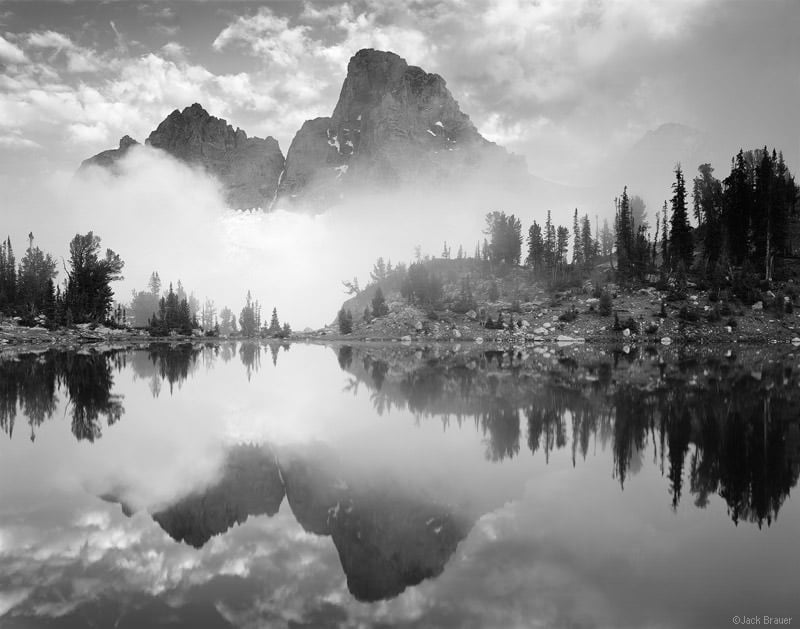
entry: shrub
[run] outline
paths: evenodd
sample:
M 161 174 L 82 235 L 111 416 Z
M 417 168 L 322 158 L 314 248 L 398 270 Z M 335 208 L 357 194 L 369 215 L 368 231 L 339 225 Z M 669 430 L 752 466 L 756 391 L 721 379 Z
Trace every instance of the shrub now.
M 729 303 L 725 302 L 724 301 L 719 309 L 720 315 L 723 316 L 728 317 L 732 315 L 733 313 L 732 309 Z
M 711 323 L 716 323 L 722 320 L 722 316 L 718 308 L 716 306 L 710 310 L 707 315 L 707 321 Z
M 735 319 L 731 318 L 726 322 L 726 325 L 732 328 L 736 328 L 738 325 L 737 321 Z
M 567 322 L 571 322 L 577 319 L 578 315 L 577 309 L 573 305 L 570 309 L 561 314 L 558 318 L 559 321 Z

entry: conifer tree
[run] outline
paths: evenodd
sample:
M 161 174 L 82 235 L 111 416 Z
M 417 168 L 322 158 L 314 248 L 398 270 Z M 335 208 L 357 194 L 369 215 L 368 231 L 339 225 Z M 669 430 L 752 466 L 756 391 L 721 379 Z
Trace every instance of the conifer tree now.
M 101 239 L 90 231 L 84 235 L 77 234 L 70 243 L 70 268 L 67 273 L 67 281 L 64 297 L 66 310 L 73 322 L 78 323 L 90 321 L 102 322 L 106 320 L 111 310 L 113 299 L 113 292 L 110 285 L 112 281 L 123 279 L 121 273 L 124 263 L 118 255 L 110 249 L 106 249 L 105 257 L 100 258 L 99 253 Z
M 378 286 L 371 302 L 372 306 L 372 316 L 378 318 L 387 315 L 389 311 L 382 289 Z
M 597 242 L 592 238 L 590 218 L 588 214 L 585 214 L 582 220 L 580 235 L 580 244 L 582 262 L 586 268 L 590 268 L 594 263 L 594 259 L 597 254 Z
M 550 210 L 548 210 L 545 226 L 544 245 L 544 259 L 545 267 L 550 274 L 554 273 L 556 261 L 556 231 L 552 223 Z
M 681 261 L 687 270 L 691 267 L 693 255 L 693 246 L 691 230 L 688 221 L 685 183 L 680 163 L 674 171 L 676 179 L 673 185 L 673 196 L 671 200 L 671 218 L 670 241 L 671 261 L 673 268 L 677 268 L 677 264 Z
M 528 251 L 526 263 L 535 273 L 539 273 L 543 267 L 545 246 L 541 227 L 535 220 L 529 229 L 528 236 Z
M 352 333 L 353 329 L 353 320 L 352 315 L 349 310 L 346 310 L 343 306 L 339 312 L 337 316 L 339 330 L 341 334 L 348 334 Z
M 585 253 L 583 250 L 583 242 L 577 209 L 575 207 L 573 219 L 573 249 L 572 264 L 576 266 L 583 266 L 585 259 Z
M 699 175 L 693 179 L 693 205 L 694 215 L 698 225 L 698 232 L 702 240 L 703 250 L 703 255 L 708 265 L 714 265 L 720 257 L 722 252 L 724 235 L 722 216 L 722 183 L 713 176 L 714 169 L 706 162 L 698 167 Z
M 281 326 L 277 314 L 277 310 L 274 306 L 271 318 L 271 320 L 268 331 L 270 334 L 275 335 L 280 334 L 281 330 Z
M 616 202 L 616 244 L 618 268 L 618 272 L 622 279 L 630 279 L 633 273 L 632 264 L 632 256 L 634 244 L 634 239 L 633 224 L 631 219 L 629 199 L 627 192 L 627 187 L 625 187 L 622 195 Z
M 567 262 L 567 257 L 569 245 L 569 228 L 562 226 L 558 226 L 556 240 L 556 264 L 562 271 Z

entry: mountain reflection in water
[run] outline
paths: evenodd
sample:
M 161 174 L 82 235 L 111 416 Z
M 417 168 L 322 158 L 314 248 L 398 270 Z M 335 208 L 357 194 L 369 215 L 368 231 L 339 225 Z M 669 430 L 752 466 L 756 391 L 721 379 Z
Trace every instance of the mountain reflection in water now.
M 800 474 L 800 375 L 794 355 L 741 347 L 737 352 L 672 348 L 601 350 L 590 347 L 513 351 L 401 346 L 294 347 L 284 343 L 231 342 L 204 344 L 154 344 L 142 349 L 5 354 L 0 360 L 0 468 L 6 476 L 0 533 L 0 621 L 0 626 L 75 626 L 124 619 L 119 626 L 162 626 L 171 613 L 186 626 L 263 626 L 263 615 L 242 622 L 241 610 L 210 605 L 205 595 L 179 593 L 173 580 L 214 558 L 217 574 L 244 580 L 256 592 L 268 582 L 284 595 L 300 583 L 290 626 L 328 626 L 321 619 L 371 618 L 330 592 L 307 607 L 309 584 L 335 583 L 338 573 L 355 602 L 400 601 L 385 621 L 391 626 L 417 596 L 430 596 L 456 563 L 459 569 L 445 588 L 472 588 L 461 574 L 469 567 L 512 588 L 550 574 L 541 566 L 566 566 L 546 549 L 564 535 L 634 538 L 654 526 L 662 536 L 635 551 L 661 567 L 631 574 L 599 609 L 541 611 L 544 626 L 647 626 L 650 617 L 620 606 L 630 589 L 664 574 L 676 588 L 678 568 L 660 557 L 673 531 L 688 551 L 702 539 L 722 564 L 755 547 L 753 539 L 762 539 L 773 580 L 753 601 L 786 601 L 779 586 L 794 560 L 780 561 L 780 544 L 770 539 L 782 509 L 796 523 L 798 509 L 787 500 Z M 104 577 L 112 589 L 75 605 L 38 601 L 31 574 L 46 574 L 78 556 L 86 569 L 97 570 L 89 557 L 100 552 L 79 535 L 54 565 L 47 563 L 46 540 L 68 535 L 69 521 L 136 532 L 132 541 L 98 542 L 126 559 Z M 41 506 L 59 513 L 23 535 L 38 508 L 28 494 L 47 504 L 65 472 L 74 471 L 84 497 L 65 493 L 64 504 L 87 502 L 107 511 L 83 516 L 65 515 L 67 507 Z M 682 621 L 663 621 L 676 607 L 667 595 L 642 590 L 635 607 L 665 608 L 651 613 L 664 627 L 711 626 L 712 611 L 694 616 L 699 600 L 688 606 Z M 146 571 L 135 557 L 152 557 L 157 547 L 160 560 L 173 553 L 169 569 L 120 598 L 117 579 Z M 467 626 L 457 611 L 466 600 L 439 609 L 428 599 L 431 617 L 404 626 Z M 572 558 L 580 587 L 600 587 L 606 577 L 588 558 Z M 25 467 L 25 457 L 54 446 L 52 478 Z M 699 522 L 713 537 L 722 532 L 720 518 L 743 537 L 724 536 L 727 544 L 715 550 L 707 537 L 691 537 Z M 489 594 L 472 592 L 480 612 L 500 619 Z M 598 522 L 573 522 L 570 511 L 583 501 Z M 717 615 L 721 604 L 737 597 L 730 582 L 708 607 Z M 18 492 L 8 478 L 14 464 L 22 480 Z M 515 528 L 516 517 L 534 522 L 524 533 Z M 589 622 L 602 607 L 612 620 Z M 522 561 L 526 571 L 497 576 Z M 271 614 L 290 603 L 275 598 Z M 253 556 L 236 559 L 241 544 Z M 71 432 L 57 425 L 66 416 Z M 52 594 L 63 599 L 63 583 Z M 255 561 L 262 555 L 275 565 Z

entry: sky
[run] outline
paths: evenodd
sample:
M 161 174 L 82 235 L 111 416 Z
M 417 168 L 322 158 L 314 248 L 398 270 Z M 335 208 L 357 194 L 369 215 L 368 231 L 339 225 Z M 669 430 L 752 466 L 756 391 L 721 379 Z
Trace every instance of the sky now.
M 96 206 L 95 195 L 115 206 L 106 194 L 75 193 L 68 183 L 82 159 L 115 145 L 125 133 L 141 141 L 173 110 L 197 102 L 250 135 L 276 137 L 284 153 L 303 120 L 332 113 L 350 57 L 364 46 L 395 51 L 410 63 L 444 76 L 450 90 L 483 135 L 525 158 L 530 172 L 557 183 L 598 190 L 591 212 L 605 214 L 624 184 L 640 190 L 652 209 L 669 196 L 670 168 L 677 159 L 711 161 L 723 177 L 730 157 L 737 149 L 768 145 L 782 149 L 792 171 L 800 164 L 800 125 L 796 124 L 800 95 L 800 6 L 794 0 L 558 0 L 392 0 L 240 2 L 236 0 L 159 2 L 0 0 L 0 185 L 4 191 L 0 217 L 18 242 L 32 229 L 53 247 L 58 227 L 65 242 L 73 232 L 75 205 L 86 211 Z M 648 148 L 647 166 L 661 174 L 654 179 L 643 174 L 638 143 L 666 124 L 680 125 L 678 137 Z M 163 199 L 142 194 L 165 187 L 141 180 L 125 192 L 134 214 L 155 203 L 165 215 Z M 698 164 L 683 164 L 690 174 Z

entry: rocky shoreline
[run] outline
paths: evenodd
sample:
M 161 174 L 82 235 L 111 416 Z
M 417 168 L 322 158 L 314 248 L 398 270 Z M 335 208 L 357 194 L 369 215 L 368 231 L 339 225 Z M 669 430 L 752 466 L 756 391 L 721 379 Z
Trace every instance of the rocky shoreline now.
M 590 332 L 583 326 L 563 326 L 561 322 L 546 322 L 534 329 L 529 326 L 512 330 L 488 330 L 477 325 L 465 325 L 429 332 L 424 329 L 401 335 L 360 333 L 343 335 L 330 330 L 293 334 L 291 338 L 278 341 L 323 344 L 333 343 L 372 346 L 395 344 L 410 346 L 447 345 L 455 349 L 482 346 L 489 348 L 517 348 L 527 346 L 548 346 L 559 347 L 576 345 L 595 346 L 714 346 L 739 345 L 782 348 L 791 347 L 800 348 L 800 339 L 792 329 L 772 324 L 758 329 L 734 333 L 723 330 L 709 330 L 701 326 L 675 331 L 670 334 L 651 334 L 630 332 L 627 328 L 620 331 L 611 330 L 609 324 Z M 154 343 L 214 343 L 234 341 L 278 342 L 274 339 L 239 337 L 170 336 L 166 337 L 154 337 L 141 330 L 80 329 L 66 329 L 52 330 L 0 324 L 0 355 L 24 352 L 40 352 L 52 349 L 65 351 L 76 350 L 100 352 L 112 349 L 145 347 Z

